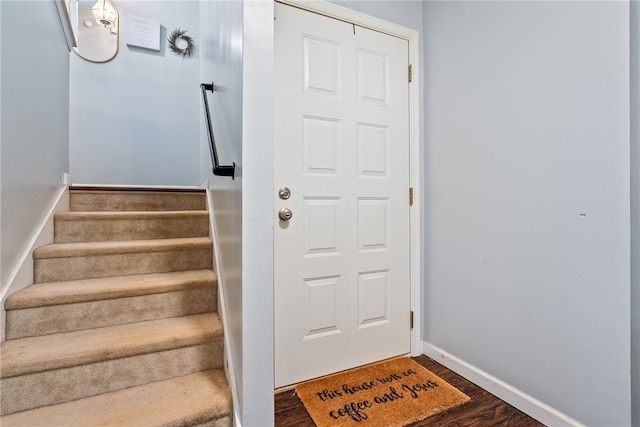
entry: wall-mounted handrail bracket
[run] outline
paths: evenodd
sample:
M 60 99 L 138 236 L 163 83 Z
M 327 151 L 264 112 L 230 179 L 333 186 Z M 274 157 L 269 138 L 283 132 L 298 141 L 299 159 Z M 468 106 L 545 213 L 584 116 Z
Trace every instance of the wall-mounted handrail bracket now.
M 205 116 L 207 124 L 210 152 L 213 165 L 212 171 L 215 176 L 229 176 L 235 179 L 235 162 L 230 165 L 220 165 L 219 163 L 212 125 L 208 101 L 207 95 L 206 91 L 214 92 L 215 86 L 213 82 L 211 83 L 202 83 L 200 86 L 205 108 Z

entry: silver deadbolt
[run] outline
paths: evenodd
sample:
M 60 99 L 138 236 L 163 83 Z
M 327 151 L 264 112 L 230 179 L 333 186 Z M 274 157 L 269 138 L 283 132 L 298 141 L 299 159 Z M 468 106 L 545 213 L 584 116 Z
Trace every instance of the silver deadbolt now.
M 280 220 L 284 221 L 288 221 L 292 218 L 293 214 L 291 210 L 287 208 L 283 208 L 279 210 L 278 217 L 279 215 Z
M 283 187 L 279 189 L 278 193 L 280 198 L 284 200 L 286 200 L 290 198 L 291 192 L 289 188 L 287 187 Z

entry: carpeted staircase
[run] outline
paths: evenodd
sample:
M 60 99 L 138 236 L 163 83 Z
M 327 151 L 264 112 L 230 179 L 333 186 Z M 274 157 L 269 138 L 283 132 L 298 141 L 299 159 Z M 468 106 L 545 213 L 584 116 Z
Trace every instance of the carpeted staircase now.
M 0 347 L 0 423 L 1 427 L 20 426 L 232 426 L 232 404 L 228 385 L 223 369 L 223 329 L 217 310 L 217 279 L 212 267 L 212 247 L 204 192 L 83 189 L 70 189 L 70 211 L 56 214 L 54 220 L 55 243 L 34 250 L 34 284 L 6 298 L 6 341 Z

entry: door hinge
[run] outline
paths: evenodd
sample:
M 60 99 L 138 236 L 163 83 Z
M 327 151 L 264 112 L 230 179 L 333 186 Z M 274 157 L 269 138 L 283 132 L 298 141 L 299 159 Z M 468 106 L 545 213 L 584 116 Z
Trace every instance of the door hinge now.
M 413 329 L 414 327 L 414 312 L 412 311 L 410 311 L 410 317 L 409 315 L 410 325 L 410 329 Z
M 409 64 L 408 67 L 408 82 L 411 83 L 412 81 L 412 64 Z
M 409 205 L 412 206 L 413 204 L 413 187 L 410 187 L 409 190 Z

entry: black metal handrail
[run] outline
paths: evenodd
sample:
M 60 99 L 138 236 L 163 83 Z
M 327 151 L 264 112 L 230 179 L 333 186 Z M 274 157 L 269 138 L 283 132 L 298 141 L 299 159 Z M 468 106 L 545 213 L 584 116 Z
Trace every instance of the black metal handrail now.
M 231 165 L 220 165 L 219 162 L 216 147 L 213 131 L 209 107 L 206 91 L 208 90 L 213 93 L 215 88 L 214 83 L 202 83 L 200 86 L 203 98 L 205 110 L 205 117 L 207 122 L 207 126 L 209 139 L 210 152 L 213 165 L 213 174 L 217 176 L 231 176 L 234 180 L 235 168 L 235 162 Z

